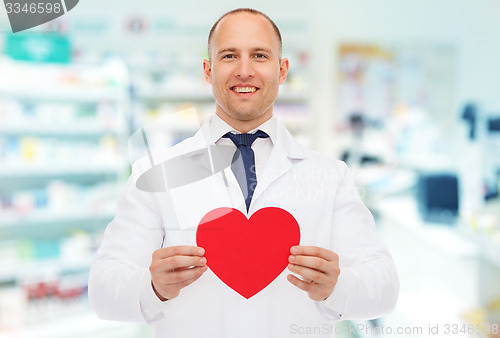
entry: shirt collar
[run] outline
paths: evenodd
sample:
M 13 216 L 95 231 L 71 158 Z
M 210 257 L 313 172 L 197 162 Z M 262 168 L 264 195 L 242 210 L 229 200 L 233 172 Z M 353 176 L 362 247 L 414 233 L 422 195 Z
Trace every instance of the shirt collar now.
M 210 122 L 209 130 L 210 128 L 211 141 L 215 143 L 225 134 L 229 132 L 237 134 L 241 133 L 237 131 L 223 120 L 215 113 Z M 262 130 L 268 134 L 273 144 L 275 144 L 277 135 L 277 121 L 275 116 L 272 117 L 256 128 L 248 132 L 250 133 L 254 133 L 258 130 Z

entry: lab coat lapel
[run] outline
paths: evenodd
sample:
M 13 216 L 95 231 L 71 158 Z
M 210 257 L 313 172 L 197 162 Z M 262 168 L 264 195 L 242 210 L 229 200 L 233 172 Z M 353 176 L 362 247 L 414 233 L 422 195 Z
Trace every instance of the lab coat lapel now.
M 227 182 L 238 188 L 239 184 L 230 167 L 232 158 L 234 153 L 234 148 L 228 155 L 227 148 L 233 149 L 229 146 L 216 146 L 214 142 L 210 138 L 209 124 L 211 119 L 208 119 L 202 126 L 198 132 L 193 136 L 192 143 L 188 149 L 194 150 L 203 148 L 207 149 L 208 145 L 210 146 L 211 153 L 203 152 L 203 155 L 198 155 L 200 164 L 204 169 L 209 170 L 215 169 L 216 173 L 220 172 L 222 166 L 227 169 L 224 171 Z M 210 161 L 220 163 L 213 168 L 211 167 Z M 211 160 L 207 158 L 209 155 L 212 159 Z
M 210 138 L 210 132 L 209 130 L 210 118 L 202 126 L 189 142 L 183 150 L 183 154 L 189 154 L 191 161 L 202 168 L 205 172 L 207 170 L 212 173 L 216 173 L 229 166 L 232 158 L 232 151 L 229 155 L 227 149 L 233 149 L 230 147 L 216 146 Z
M 196 228 L 199 222 L 206 213 L 218 207 L 233 207 L 240 204 L 244 205 L 243 197 L 238 197 L 235 193 L 239 188 L 230 168 L 230 162 L 232 155 L 227 158 L 227 164 L 224 169 L 219 167 L 223 166 L 221 160 L 216 160 L 217 157 L 228 157 L 223 150 L 224 154 L 217 154 L 219 150 L 215 148 L 214 144 L 207 135 L 206 137 L 210 121 L 207 121 L 197 133 L 190 139 L 186 140 L 182 149 L 183 154 L 189 154 L 189 159 L 185 163 L 191 163 L 195 166 L 200 166 L 202 173 L 210 173 L 212 170 L 210 162 L 214 160 L 219 163 L 215 165 L 215 174 L 210 175 L 201 179 L 185 185 L 179 186 L 170 190 L 170 193 L 179 223 L 180 229 Z M 211 147 L 211 154 L 212 160 L 208 159 L 207 144 Z M 228 181 L 229 189 L 226 186 L 221 170 L 223 170 Z M 242 203 L 238 203 L 240 199 Z
M 262 177 L 258 178 L 258 182 L 252 200 L 252 205 L 271 184 L 290 170 L 291 170 L 297 160 L 301 160 L 307 157 L 307 150 L 293 138 L 285 127 L 278 122 L 277 125 L 276 141 L 274 143 L 273 149 L 269 157 L 262 174 Z
M 252 198 L 252 205 L 254 203 L 270 184 L 287 172 L 291 169 L 292 165 L 291 161 L 283 150 L 279 145 L 275 145 L 270 155 L 263 172 L 262 177 L 258 178 L 258 182 Z

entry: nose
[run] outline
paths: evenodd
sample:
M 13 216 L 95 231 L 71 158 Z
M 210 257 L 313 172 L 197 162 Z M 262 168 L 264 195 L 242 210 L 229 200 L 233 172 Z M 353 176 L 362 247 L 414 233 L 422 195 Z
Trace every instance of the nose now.
M 240 58 L 237 64 L 235 71 L 235 76 L 239 78 L 249 78 L 254 77 L 255 73 L 255 71 L 254 66 L 251 59 L 247 57 L 243 58 Z

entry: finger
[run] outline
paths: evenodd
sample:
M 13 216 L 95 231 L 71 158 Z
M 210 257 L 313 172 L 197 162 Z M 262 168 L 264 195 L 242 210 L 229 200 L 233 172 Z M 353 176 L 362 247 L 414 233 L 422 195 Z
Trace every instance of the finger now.
M 169 257 L 161 261 L 161 268 L 162 268 L 168 271 L 173 270 L 188 268 L 198 266 L 205 266 L 207 261 L 205 257 L 193 256 L 172 256 L 174 257 Z
M 158 278 L 158 275 L 162 276 L 170 272 L 178 272 L 185 271 L 197 266 L 202 267 L 206 266 L 207 261 L 205 257 L 181 256 L 176 256 L 152 262 L 149 268 L 151 274 Z
M 338 261 L 338 255 L 335 253 L 329 250 L 322 248 L 314 246 L 295 246 L 291 247 L 290 252 L 293 255 L 297 255 L 310 256 L 319 257 L 324 259 L 328 261 Z
M 200 278 L 207 269 L 206 267 L 204 268 L 196 268 L 202 271 L 196 275 L 192 278 L 178 283 L 170 284 L 163 280 L 152 280 L 153 287 L 157 290 L 163 289 L 166 295 L 161 297 L 169 299 L 176 297 L 181 289 L 187 286 Z M 165 291 L 167 287 L 169 291 Z
M 173 256 L 181 255 L 186 256 L 202 256 L 205 254 L 205 250 L 203 248 L 195 246 L 173 246 L 171 247 L 167 247 L 156 250 L 153 254 L 153 258 L 160 259 L 167 258 Z
M 291 264 L 289 264 L 288 267 L 289 270 L 301 276 L 303 280 L 307 281 L 311 281 L 315 283 L 323 283 L 326 277 L 327 276 L 323 273 L 319 271 L 305 267 L 297 265 Z
M 293 264 L 309 268 L 320 271 L 326 274 L 333 268 L 331 266 L 333 263 L 321 258 L 310 256 L 298 256 L 290 255 L 289 258 L 289 262 Z
M 314 283 L 306 282 L 290 274 L 290 275 L 287 276 L 288 281 L 290 282 L 297 287 L 304 291 L 309 292 L 315 287 Z
M 171 271 L 176 272 L 183 271 L 193 268 L 193 266 L 189 266 L 191 267 L 176 268 L 178 269 L 173 270 Z
M 173 270 L 171 270 L 169 271 L 175 272 L 188 270 L 193 268 L 197 266 L 188 266 L 186 267 L 180 267 Z M 199 265 L 198 266 L 202 267 L 206 265 L 207 265 L 205 260 L 205 264 Z
M 202 273 L 195 277 L 187 280 L 183 282 L 177 284 L 176 286 L 180 288 L 183 288 L 191 284 L 197 280 L 202 276 L 204 271 Z
M 167 285 L 182 284 L 194 278 L 198 278 L 207 270 L 207 266 L 202 267 L 191 268 L 186 270 L 180 271 L 170 272 L 166 274 L 162 284 Z

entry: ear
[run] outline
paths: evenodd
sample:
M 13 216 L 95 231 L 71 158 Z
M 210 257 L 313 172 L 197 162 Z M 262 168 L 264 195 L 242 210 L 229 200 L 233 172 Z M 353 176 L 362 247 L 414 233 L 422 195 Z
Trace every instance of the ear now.
M 279 83 L 280 85 L 284 83 L 287 77 L 287 76 L 289 69 L 289 60 L 286 58 L 282 58 L 280 61 L 280 79 Z
M 203 70 L 205 78 L 207 82 L 207 83 L 211 84 L 211 64 L 209 60 L 205 59 L 203 61 Z

